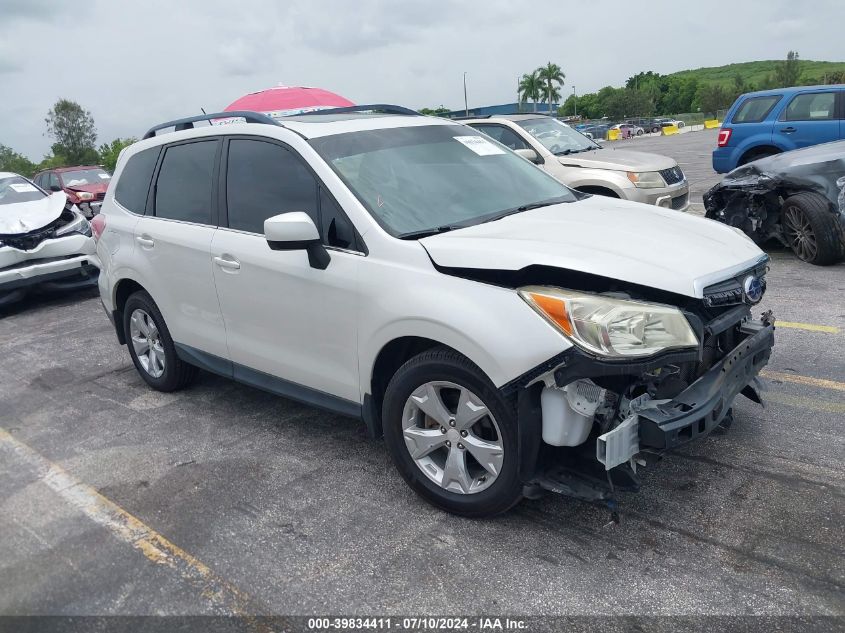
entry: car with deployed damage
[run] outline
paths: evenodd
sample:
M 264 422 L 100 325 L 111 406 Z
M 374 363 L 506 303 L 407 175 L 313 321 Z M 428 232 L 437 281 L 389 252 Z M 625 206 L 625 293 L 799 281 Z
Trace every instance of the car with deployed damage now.
M 33 287 L 68 290 L 96 286 L 99 261 L 96 255 L 90 224 L 74 204 L 70 202 L 64 192 L 47 193 L 23 176 L 8 172 L 0 172 L 0 306 L 19 300 Z
M 102 166 L 77 166 L 58 168 L 40 172 L 34 176 L 33 181 L 44 190 L 56 192 L 64 191 L 71 203 L 76 205 L 89 221 L 99 210 L 110 180 L 111 176 Z
M 480 118 L 458 119 L 513 150 L 533 162 L 568 186 L 586 193 L 626 199 L 685 212 L 689 205 L 689 185 L 681 168 L 674 159 L 658 154 L 606 147 L 595 142 L 569 126 L 552 117 L 535 114 L 497 115 Z
M 738 229 L 667 209 L 575 191 L 477 129 L 384 104 L 340 108 L 274 119 L 252 112 L 226 112 L 242 122 L 207 126 L 220 112 L 158 124 L 122 153 L 100 214 L 92 221 L 103 268 L 98 281 L 103 306 L 142 379 L 153 389 L 169 392 L 189 385 L 199 368 L 363 422 L 373 437 L 383 437 L 398 471 L 414 491 L 436 506 L 465 516 L 489 516 L 546 491 L 594 501 L 612 500 L 616 491 L 639 487 L 636 465 L 729 424 L 738 395 L 760 402 L 757 380 L 773 346 L 773 318 L 752 314 L 764 294 L 767 256 Z
M 801 260 L 818 265 L 833 264 L 845 258 L 845 141 L 838 141 L 787 152 L 760 159 L 734 169 L 704 195 L 706 217 L 740 228 L 758 244 L 774 239 L 789 247 Z

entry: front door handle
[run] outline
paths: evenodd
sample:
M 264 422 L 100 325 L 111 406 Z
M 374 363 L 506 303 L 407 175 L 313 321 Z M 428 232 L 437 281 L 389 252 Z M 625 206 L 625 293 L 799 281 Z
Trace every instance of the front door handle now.
M 782 127 L 780 131 L 784 133 L 792 133 L 796 131 L 796 128 L 789 126 L 790 127 L 783 128 Z
M 153 248 L 155 243 L 153 239 L 146 235 L 136 236 L 136 240 L 142 247 L 149 248 Z
M 218 256 L 215 256 L 213 259 L 216 264 L 222 268 L 232 270 L 236 270 L 240 269 L 240 263 L 236 260 Z

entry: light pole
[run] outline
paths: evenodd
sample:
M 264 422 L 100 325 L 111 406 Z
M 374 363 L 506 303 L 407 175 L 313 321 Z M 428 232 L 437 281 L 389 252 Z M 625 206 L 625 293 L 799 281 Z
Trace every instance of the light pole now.
M 466 79 L 467 72 L 463 72 L 463 87 L 464 91 L 465 109 L 465 115 L 468 116 L 467 94 Z
M 574 114 L 573 116 L 577 118 L 577 102 L 576 89 L 574 85 L 572 86 L 573 94 L 573 100 Z

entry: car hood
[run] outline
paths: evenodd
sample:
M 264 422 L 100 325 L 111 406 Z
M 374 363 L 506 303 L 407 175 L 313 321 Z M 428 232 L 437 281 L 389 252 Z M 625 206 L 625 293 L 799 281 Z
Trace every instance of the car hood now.
M 424 238 L 420 241 L 436 265 L 449 268 L 501 270 L 520 270 L 533 264 L 592 274 L 701 299 L 705 287 L 736 275 L 765 259 L 765 254 L 744 234 L 718 222 L 648 205 L 598 196 L 593 196 L 578 202 L 559 204 L 509 216 L 499 220 Z
M 63 192 L 56 192 L 51 195 L 38 200 L 4 205 L 0 205 L 0 234 L 7 235 L 23 234 L 44 227 L 59 218 L 67 203 L 67 195 Z
M 666 156 L 651 153 L 602 147 L 604 149 L 584 152 L 558 157 L 560 163 L 567 166 L 625 171 L 657 171 L 674 167 L 677 164 L 675 160 Z
M 105 193 L 108 187 L 108 182 L 101 183 L 79 184 L 66 187 L 69 191 L 81 191 L 93 193 Z

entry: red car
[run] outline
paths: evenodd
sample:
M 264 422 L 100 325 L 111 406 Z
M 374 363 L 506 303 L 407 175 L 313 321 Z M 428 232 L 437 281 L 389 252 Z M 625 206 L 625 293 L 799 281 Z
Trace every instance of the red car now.
M 99 166 L 77 166 L 58 168 L 41 172 L 35 175 L 33 182 L 46 191 L 64 191 L 72 203 L 77 205 L 81 212 L 89 219 L 98 213 L 112 175 Z

